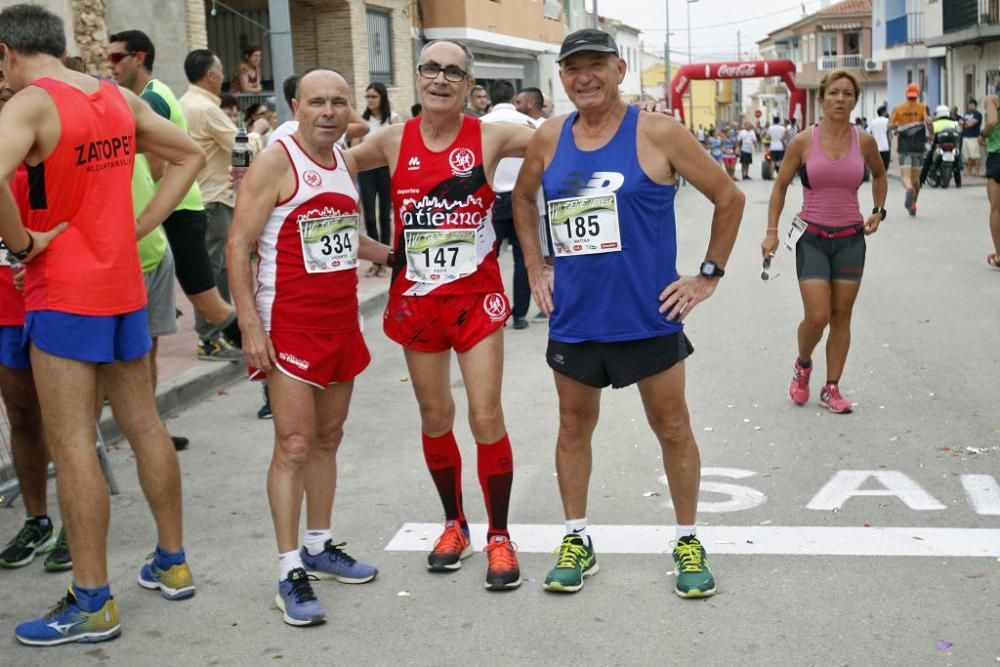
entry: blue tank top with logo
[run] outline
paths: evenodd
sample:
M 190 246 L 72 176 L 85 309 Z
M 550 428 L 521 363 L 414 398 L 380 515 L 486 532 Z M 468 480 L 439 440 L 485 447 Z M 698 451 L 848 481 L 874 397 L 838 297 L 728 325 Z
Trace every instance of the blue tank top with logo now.
M 676 267 L 676 230 L 674 212 L 674 187 L 654 183 L 641 168 L 637 153 L 637 134 L 638 110 L 630 105 L 620 126 L 610 142 L 597 150 L 587 151 L 577 149 L 571 130 L 579 114 L 573 111 L 565 121 L 553 159 L 543 173 L 542 184 L 546 201 L 615 194 L 621 251 L 560 256 L 558 250 L 554 262 L 555 279 L 554 308 L 550 321 L 550 337 L 556 341 L 571 343 L 587 341 L 612 342 L 662 337 L 682 331 L 682 325 L 669 320 L 658 311 L 660 292 L 678 278 Z

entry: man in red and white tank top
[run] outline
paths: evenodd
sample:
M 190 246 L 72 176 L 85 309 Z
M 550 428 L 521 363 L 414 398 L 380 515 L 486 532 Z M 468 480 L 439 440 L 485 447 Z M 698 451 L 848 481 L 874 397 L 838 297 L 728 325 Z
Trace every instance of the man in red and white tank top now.
M 464 101 L 475 84 L 471 52 L 459 43 L 442 40 L 425 45 L 420 57 L 418 82 L 422 114 L 404 125 L 391 127 L 347 153 L 360 171 L 389 165 L 396 224 L 393 279 L 384 319 L 385 334 L 403 346 L 421 413 L 423 452 L 445 508 L 446 527 L 427 560 L 432 571 L 456 570 L 472 551 L 468 528 L 461 502 L 461 456 L 453 434 L 454 404 L 450 391 L 450 349 L 456 350 L 467 392 L 471 429 L 477 443 L 478 472 L 489 515 L 487 588 L 498 590 L 516 588 L 520 583 L 518 563 L 506 528 L 513 467 L 513 458 L 501 406 L 503 359 L 502 329 L 510 313 L 494 250 L 495 238 L 490 213 L 495 196 L 491 184 L 498 161 L 505 157 L 522 157 L 534 130 L 509 123 L 483 124 L 463 113 Z
M 120 633 L 118 608 L 108 586 L 106 543 L 109 515 L 109 497 L 94 450 L 94 410 L 97 380 L 105 387 L 118 422 L 136 454 L 140 480 L 156 521 L 158 540 L 154 558 L 140 569 L 139 584 L 160 591 L 168 600 L 192 596 L 195 589 L 183 550 L 179 467 L 173 445 L 158 414 L 149 377 L 144 285 L 135 241 L 159 225 L 182 198 L 205 161 L 203 155 L 184 133 L 159 117 L 135 95 L 112 84 L 66 69 L 60 60 L 66 49 L 63 23 L 57 16 L 38 6 L 20 4 L 0 11 L 0 65 L 15 94 L 0 117 L 0 236 L 26 266 L 25 289 L 27 315 L 25 328 L 49 451 L 58 471 L 57 486 L 73 562 L 73 583 L 64 601 L 48 616 L 18 625 L 14 635 L 24 644 L 45 645 L 111 639 Z M 133 214 L 131 187 L 133 155 L 144 150 L 163 157 L 170 162 L 159 191 L 137 219 Z M 22 161 L 29 170 L 29 217 L 22 222 L 6 182 Z
M 351 116 L 350 88 L 340 73 L 319 67 L 302 75 L 292 106 L 299 124 L 294 134 L 280 139 L 260 153 L 242 180 L 227 248 L 230 281 L 252 379 L 267 376 L 276 441 L 268 478 L 268 493 L 279 553 L 278 603 L 287 624 L 300 626 L 322 623 L 326 612 L 312 592 L 308 577 L 333 578 L 353 584 L 373 580 L 378 570 L 349 557 L 331 540 L 332 488 L 336 486 L 336 453 L 342 438 L 355 377 L 369 364 L 370 356 L 361 334 L 357 293 L 357 258 L 385 263 L 390 248 L 359 234 L 359 214 L 355 175 L 334 143 L 344 134 Z M 301 550 L 298 537 L 303 491 L 309 507 Z M 255 290 L 249 254 L 255 244 L 260 257 Z

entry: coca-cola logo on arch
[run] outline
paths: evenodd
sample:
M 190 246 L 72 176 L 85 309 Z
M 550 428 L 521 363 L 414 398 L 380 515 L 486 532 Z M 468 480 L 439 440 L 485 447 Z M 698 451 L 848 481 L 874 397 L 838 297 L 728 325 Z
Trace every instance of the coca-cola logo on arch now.
M 756 69 L 755 64 L 749 63 L 741 63 L 736 65 L 721 64 L 718 68 L 716 76 L 720 77 L 735 78 L 752 77 L 756 76 Z

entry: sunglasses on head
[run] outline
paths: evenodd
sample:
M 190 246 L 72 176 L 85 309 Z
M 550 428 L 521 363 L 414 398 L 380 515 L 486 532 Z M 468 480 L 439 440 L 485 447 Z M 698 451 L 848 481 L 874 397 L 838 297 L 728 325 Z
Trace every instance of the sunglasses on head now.
M 108 60 L 111 64 L 116 65 L 126 58 L 133 56 L 137 53 L 141 53 L 138 51 L 128 51 L 126 52 L 113 52 L 108 54 Z

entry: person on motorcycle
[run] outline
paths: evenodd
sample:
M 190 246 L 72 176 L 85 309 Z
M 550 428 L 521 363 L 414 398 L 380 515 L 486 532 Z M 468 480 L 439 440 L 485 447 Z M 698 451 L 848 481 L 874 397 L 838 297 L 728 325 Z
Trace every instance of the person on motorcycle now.
M 936 178 L 932 178 L 932 184 L 936 180 L 939 186 L 947 187 L 946 183 L 950 179 L 940 170 L 942 157 L 938 153 L 937 148 L 946 145 L 952 146 L 954 151 L 960 151 L 961 143 L 961 130 L 958 122 L 952 119 L 950 107 L 943 104 L 936 107 L 931 132 L 931 148 L 925 159 L 921 174 L 921 184 L 925 183 L 932 169 Z M 955 158 L 951 165 L 956 187 L 961 187 L 961 160 L 960 153 L 956 153 Z

